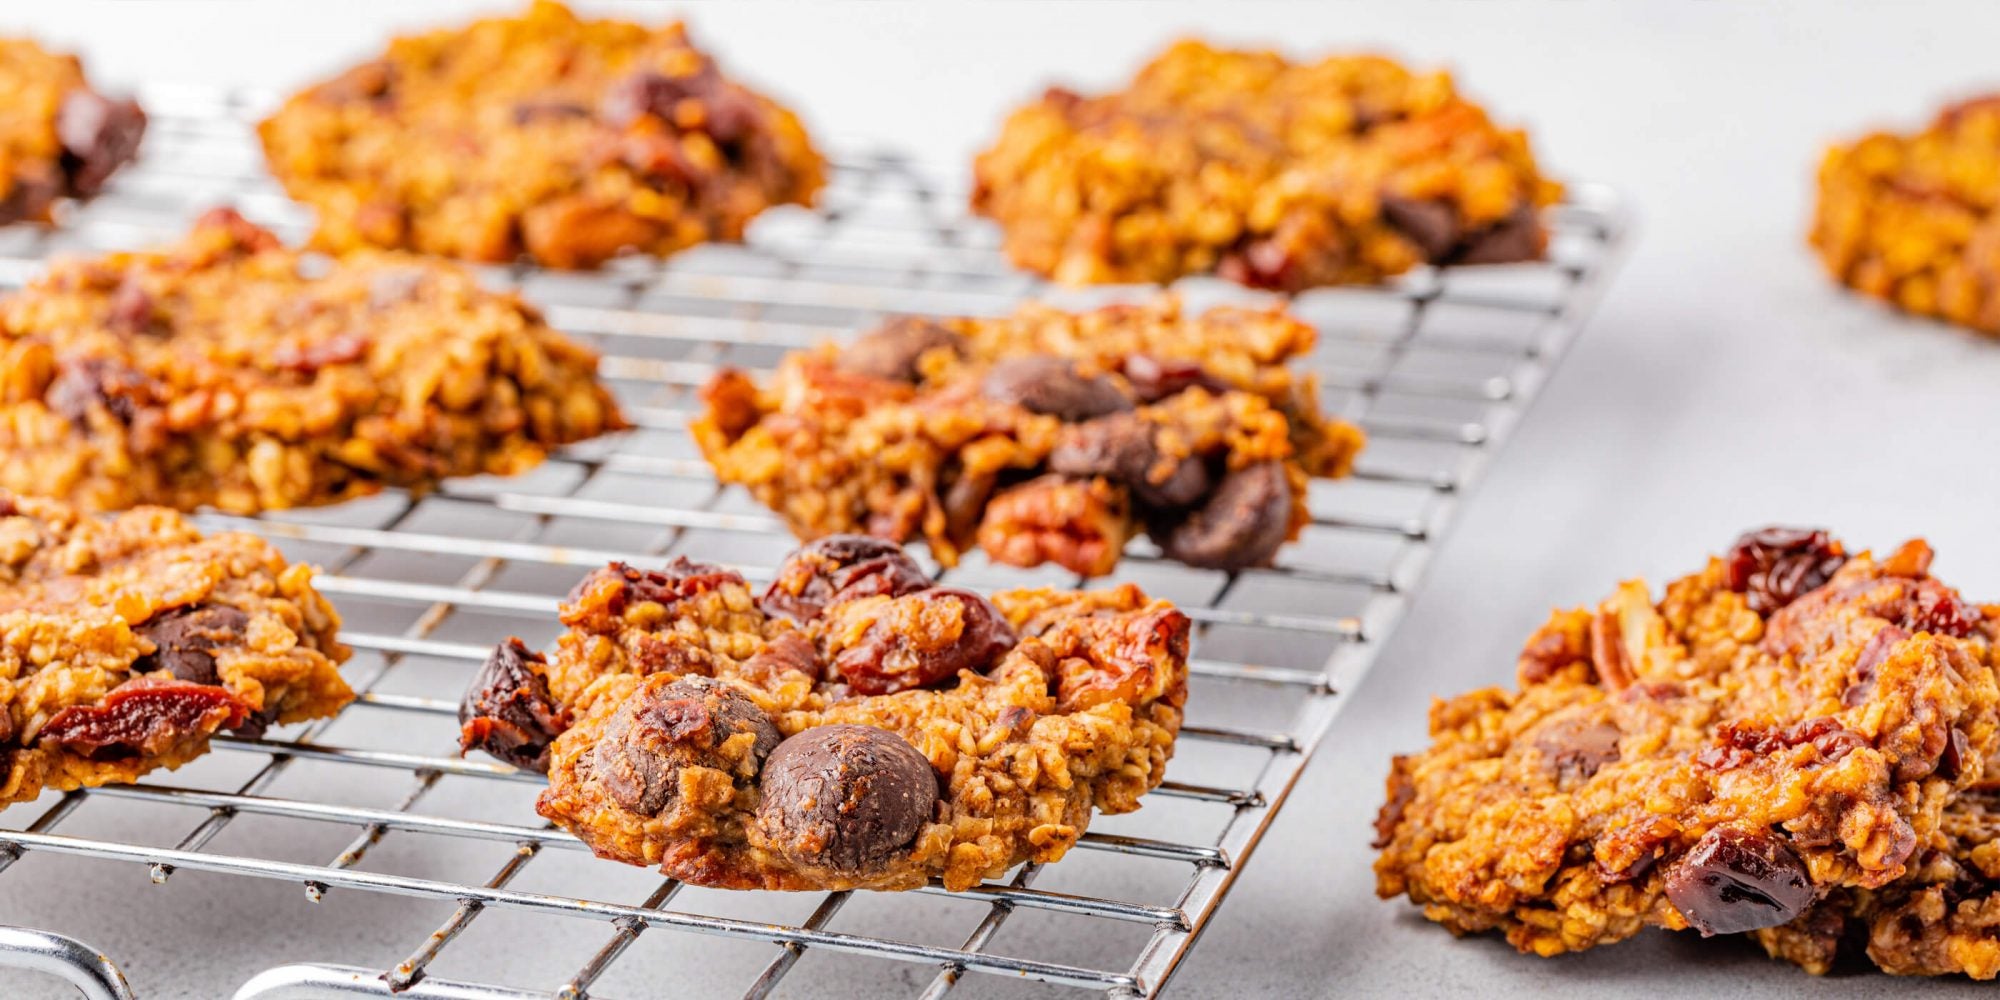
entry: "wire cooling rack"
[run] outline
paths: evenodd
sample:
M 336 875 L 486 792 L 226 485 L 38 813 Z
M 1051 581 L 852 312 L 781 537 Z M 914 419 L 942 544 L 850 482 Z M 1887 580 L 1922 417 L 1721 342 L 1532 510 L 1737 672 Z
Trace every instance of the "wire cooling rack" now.
M 512 633 L 546 645 L 558 599 L 580 575 L 612 558 L 652 566 L 677 553 L 724 562 L 758 581 L 793 544 L 769 513 L 713 480 L 682 429 L 695 390 L 720 364 L 767 371 L 784 351 L 853 332 L 890 313 L 996 314 L 1034 296 L 1071 306 L 1150 293 L 1134 289 L 1063 293 L 1006 267 L 991 229 L 963 217 L 962 200 L 893 154 L 843 157 L 820 212 L 777 211 L 760 220 L 747 247 L 702 247 L 663 263 L 626 260 L 594 276 L 493 268 L 486 276 L 543 304 L 552 324 L 593 342 L 638 431 L 570 449 L 523 478 L 458 481 L 425 498 L 399 494 L 256 520 L 204 515 L 205 527 L 249 530 L 324 568 L 318 582 L 345 614 L 356 702 L 335 719 L 218 741 L 215 754 L 135 785 L 49 796 L 0 813 L 0 922 L 50 930 L 0 929 L 1 977 L 51 971 L 98 998 L 130 996 L 114 960 L 150 995 L 479 997 L 1055 994 L 1156 995 L 1210 922 L 1329 725 L 1397 622 L 1455 508 L 1559 360 L 1615 267 L 1626 225 L 1614 197 L 1582 186 L 1550 214 L 1556 235 L 1548 264 L 1415 274 L 1389 287 L 1312 292 L 1291 303 L 1322 335 L 1312 358 L 1334 410 L 1368 428 L 1372 442 L 1352 479 L 1313 484 L 1311 527 L 1274 567 L 1231 574 L 1177 567 L 1138 542 L 1118 574 L 1182 604 L 1196 624 L 1190 716 L 1167 782 L 1130 816 L 1100 818 L 1069 858 L 963 892 L 787 894 L 706 891 L 588 856 L 575 839 L 538 822 L 530 805 L 540 777 L 455 752 L 455 700 L 493 641 Z M 142 163 L 59 230 L 0 234 L 0 284 L 18 285 L 50 255 L 169 241 L 199 210 L 225 201 L 296 239 L 309 221 L 265 178 L 247 128 L 264 102 L 251 96 L 165 89 L 147 95 L 155 116 Z M 1079 581 L 987 564 L 975 552 L 952 577 L 975 588 Z M 1252 295 L 1215 282 L 1186 282 L 1189 307 Z

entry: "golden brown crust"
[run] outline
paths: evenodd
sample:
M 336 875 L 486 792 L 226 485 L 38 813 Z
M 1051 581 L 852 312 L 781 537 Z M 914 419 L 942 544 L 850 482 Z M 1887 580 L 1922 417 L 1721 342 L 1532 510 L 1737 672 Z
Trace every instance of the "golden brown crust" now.
M 1090 593 L 1019 589 L 980 598 L 903 576 L 897 589 L 838 599 L 801 621 L 764 613 L 763 606 L 796 608 L 797 585 L 758 598 L 736 574 L 680 559 L 660 573 L 613 567 L 589 578 L 562 608 L 568 629 L 546 660 L 509 684 L 546 689 L 576 721 L 554 740 L 540 812 L 608 858 L 652 866 L 691 883 L 722 888 L 807 889 L 907 889 L 933 878 L 958 891 L 1027 860 L 1056 861 L 1078 841 L 1094 812 L 1130 812 L 1160 780 L 1180 726 L 1186 693 L 1187 618 L 1130 585 Z M 824 828 L 802 836 L 771 799 L 799 791 L 759 771 L 773 743 L 835 726 L 871 727 L 915 748 L 923 759 L 916 824 L 891 840 L 832 851 Z M 959 670 L 913 675 L 922 685 L 869 696 L 858 691 L 899 657 Z M 878 542 L 849 536 L 825 540 L 854 552 Z M 856 819 L 855 838 L 880 832 Z M 985 622 L 973 614 L 983 604 L 997 618 Z M 692 691 L 687 678 L 715 678 Z M 472 701 L 499 704 L 488 690 Z
M 707 240 L 739 240 L 752 217 L 774 204 L 810 204 L 823 182 L 824 164 L 792 111 L 722 76 L 678 22 L 656 29 L 614 20 L 582 20 L 557 3 L 538 0 L 524 14 L 394 39 L 384 55 L 295 95 L 259 129 L 272 170 L 292 196 L 314 207 L 321 217 L 315 245 L 338 252 L 367 247 L 394 248 L 479 261 L 503 262 L 524 256 L 550 268 L 592 268 L 625 249 L 662 256 Z
M 946 566 L 975 543 L 996 560 L 1021 566 L 1053 561 L 1085 576 L 1109 572 L 1129 537 L 1150 529 L 1175 559 L 1228 568 L 1263 564 L 1307 524 L 1306 477 L 1346 475 L 1364 440 L 1357 427 L 1320 414 L 1316 380 L 1286 367 L 1314 346 L 1314 330 L 1281 311 L 1222 308 L 1187 316 L 1173 297 L 1073 314 L 1031 304 L 1006 319 L 895 320 L 845 348 L 829 345 L 788 355 L 767 387 L 727 370 L 707 387 L 692 431 L 722 481 L 744 484 L 804 539 L 857 531 L 902 542 L 920 537 Z M 1261 463 L 1281 464 L 1285 475 L 1254 484 Z
M 336 669 L 349 653 L 336 639 L 339 615 L 310 585 L 310 567 L 287 564 L 267 542 L 236 532 L 203 537 L 179 513 L 146 507 L 100 521 L 57 502 L 0 496 L 0 804 L 34 798 L 44 787 L 61 790 L 131 781 L 157 767 L 174 768 L 206 751 L 211 734 L 222 728 L 249 729 L 330 715 L 353 697 Z
M 1009 116 L 994 146 L 976 158 L 973 209 L 1000 222 L 1013 263 L 1065 283 L 1168 282 L 1185 275 L 1214 273 L 1245 284 L 1291 291 L 1322 285 L 1373 282 L 1427 263 L 1492 263 L 1539 258 L 1547 241 L 1536 211 L 1558 199 L 1560 187 L 1540 176 L 1522 132 L 1495 126 L 1481 108 L 1462 98 L 1445 72 L 1416 73 L 1378 56 L 1333 57 L 1296 65 L 1271 52 L 1225 50 L 1187 39 L 1148 63 L 1124 91 L 1091 98 L 1057 88 Z
M 0 487 L 106 510 L 152 502 L 185 510 L 208 504 L 235 513 L 335 502 L 393 486 L 422 489 L 447 476 L 523 472 L 556 446 L 625 426 L 614 401 L 594 377 L 596 355 L 551 329 L 516 295 L 487 292 L 455 265 L 394 253 L 361 253 L 325 267 L 279 245 L 276 238 L 225 209 L 206 215 L 175 248 L 62 261 L 0 308 Z
M 1520 949 L 1547 956 L 1624 939 L 1648 926 L 1733 931 L 1744 914 L 1693 890 L 1732 873 L 1697 856 L 1695 848 L 1721 840 L 1752 844 L 1786 863 L 1747 878 L 1775 891 L 1749 922 L 1797 917 L 1814 894 L 1885 887 L 1910 874 L 1943 826 L 1949 802 L 1981 781 L 1984 757 L 2000 747 L 2000 693 L 1994 681 L 1993 620 L 1928 576 L 1929 549 L 1914 541 L 1880 563 L 1864 554 L 1851 559 L 1823 534 L 1762 533 L 1800 543 L 1765 575 L 1742 541 L 1730 557 L 1672 584 L 1657 605 L 1641 582 L 1630 582 L 1594 611 L 1558 612 L 1523 651 L 1519 691 L 1483 690 L 1434 704 L 1431 749 L 1397 760 L 1379 827 L 1378 891 L 1384 898 L 1405 894 L 1456 933 L 1499 929 Z M 1782 946 L 1795 960 L 1808 961 L 1811 949 L 1795 939 Z M 1816 587 L 1796 598 L 1786 588 L 1801 578 Z
M 111 174 L 134 158 L 147 118 L 135 102 L 105 98 L 92 89 L 76 56 L 49 52 L 34 41 L 22 38 L 0 38 L 0 105 L 9 109 L 0 125 L 0 223 L 53 221 L 53 208 L 64 198 L 85 199 L 97 194 Z
M 1906 877 L 1879 890 L 1837 890 L 1793 923 L 1757 932 L 1757 939 L 1773 957 L 1795 963 L 1817 974 L 1833 970 L 1836 961 L 1850 953 L 1863 954 L 1882 970 L 1899 975 L 1964 975 L 1984 981 L 2000 977 L 2000 782 L 1961 794 L 1945 808 L 1936 837 L 1922 849 Z M 2000 762 L 1988 761 L 1987 778 L 2000 775 Z
M 1916 314 L 1939 318 L 1992 335 L 2000 335 L 2000 211 L 1996 211 L 1995 171 L 2000 169 L 2000 101 L 1989 95 L 1947 107 L 1924 129 L 1914 133 L 1874 132 L 1827 150 L 1818 172 L 1818 197 L 1810 238 L 1830 274 L 1842 284 Z

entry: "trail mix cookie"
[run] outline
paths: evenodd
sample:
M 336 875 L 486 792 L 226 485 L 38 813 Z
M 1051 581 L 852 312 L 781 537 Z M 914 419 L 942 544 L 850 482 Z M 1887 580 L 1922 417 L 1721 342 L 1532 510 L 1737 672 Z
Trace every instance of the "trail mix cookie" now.
M 2000 781 L 2000 758 L 1987 759 L 1983 787 L 1964 792 L 1944 808 L 1937 837 L 1918 851 L 1905 878 L 1878 889 L 1837 889 L 1789 924 L 1757 931 L 1755 936 L 1770 954 L 1821 974 L 1834 969 L 1835 961 L 1852 953 L 1861 954 L 1885 971 L 1900 975 L 1965 975 L 1985 981 L 2000 976 Z
M 332 715 L 353 697 L 337 668 L 350 652 L 335 639 L 340 617 L 311 586 L 311 568 L 287 563 L 271 545 L 251 535 L 227 533 L 204 537 L 181 515 L 159 508 L 141 508 L 101 521 L 58 502 L 0 495 L 0 805 L 33 799 L 45 788 L 61 790 L 129 782 L 158 767 L 175 768 L 202 754 L 217 731 L 259 735 L 267 726 Z
M 361 253 L 334 263 L 306 259 L 226 208 L 206 215 L 177 247 L 60 262 L 0 307 L 0 487 L 108 510 L 149 502 L 188 510 L 206 504 L 234 513 L 334 502 L 396 486 L 424 489 L 446 476 L 518 472 L 539 463 L 551 447 L 626 426 L 608 392 L 594 380 L 596 355 L 553 330 L 519 297 L 485 291 L 458 266 L 391 252 Z
M 583 580 L 561 609 L 568 630 L 546 658 L 512 639 L 496 648 L 461 708 L 464 746 L 550 776 L 537 810 L 606 858 L 653 867 L 692 884 L 726 889 L 908 889 L 934 877 L 958 891 L 1028 860 L 1055 862 L 1077 843 L 1095 812 L 1128 813 L 1160 781 L 1181 723 L 1186 691 L 1187 617 L 1130 585 L 1098 591 L 1013 590 L 989 596 L 933 583 L 899 548 L 876 538 L 844 535 L 819 539 L 793 554 L 761 595 L 733 572 L 681 558 L 657 572 L 615 564 Z
M 551 268 L 592 268 L 625 249 L 664 256 L 703 241 L 740 240 L 750 219 L 774 204 L 812 204 L 826 165 L 791 110 L 723 76 L 711 58 L 693 46 L 680 22 L 656 29 L 613 20 L 581 20 L 556 2 L 535 2 L 524 15 L 396 38 L 383 56 L 297 94 L 259 128 L 271 169 L 290 194 L 320 213 L 316 245 L 336 252 L 365 247 L 399 248 L 478 261 L 506 262 L 524 256 Z
M 1056 87 L 1008 117 L 994 146 L 976 158 L 972 208 L 1002 226 L 1006 252 L 1016 265 L 1065 283 L 1168 282 L 1183 276 L 1214 273 L 1247 285 L 1286 291 L 1380 280 L 1422 265 L 1500 263 L 1541 258 L 1548 238 L 1537 211 L 1558 199 L 1561 187 L 1540 175 L 1524 132 L 1497 126 L 1483 109 L 1461 97 L 1445 72 L 1418 73 L 1377 56 L 1332 57 L 1297 65 L 1272 52 L 1222 50 L 1188 39 L 1147 64 L 1125 90 L 1090 98 Z
M 1819 169 L 1819 194 L 1810 238 L 1831 275 L 1843 284 L 1915 314 L 1936 317 L 1992 335 L 2000 335 L 2000 171 L 2000 94 L 1971 99 L 1945 108 L 1926 129 L 1912 134 L 1876 132 L 1828 151 Z
M 50 222 L 57 203 L 63 198 L 86 199 L 97 195 L 116 170 L 134 158 L 146 125 L 146 116 L 135 101 L 108 99 L 91 88 L 76 57 L 48 52 L 33 40 L 0 37 L 0 105 L 8 109 L 0 121 L 0 224 L 23 221 Z
M 1887 900 L 1952 837 L 1954 803 L 1989 779 L 1984 764 L 2000 750 L 2000 691 L 1996 691 L 1993 642 L 2000 608 L 1976 606 L 1930 575 L 1931 549 L 1913 540 L 1883 559 L 1851 554 L 1823 532 L 1771 528 L 1742 537 L 1727 556 L 1672 584 L 1656 604 L 1641 581 L 1628 582 L 1598 608 L 1556 613 L 1521 653 L 1518 691 L 1481 690 L 1433 705 L 1431 749 L 1395 760 L 1379 822 L 1378 892 L 1386 898 L 1404 894 L 1456 933 L 1498 929 L 1521 950 L 1548 955 L 1621 940 L 1651 926 L 1721 934 L 1765 930 L 1806 918 L 1818 904 L 1856 894 Z
M 1230 569 L 1264 564 L 1310 520 L 1304 495 L 1308 476 L 1345 476 L 1364 440 L 1357 427 L 1321 415 L 1315 378 L 1284 366 L 1313 348 L 1315 330 L 1281 311 L 1222 308 L 1187 316 L 1173 297 L 1144 306 L 1120 305 L 1078 314 L 1031 304 L 1003 319 L 900 317 L 844 346 L 831 344 L 789 355 L 762 389 L 743 372 L 723 371 L 707 386 L 692 431 L 722 481 L 745 485 L 804 539 L 854 531 L 902 541 L 921 537 L 945 566 L 975 544 L 997 561 L 1022 566 L 1051 562 L 1088 576 L 1112 571 L 1128 539 L 1144 529 L 1170 557 L 1195 566 Z

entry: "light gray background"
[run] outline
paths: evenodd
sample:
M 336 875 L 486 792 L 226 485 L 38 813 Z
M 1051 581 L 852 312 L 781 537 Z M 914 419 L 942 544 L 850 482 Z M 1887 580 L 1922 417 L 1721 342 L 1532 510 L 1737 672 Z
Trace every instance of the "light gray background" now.
M 1522 958 L 1494 939 L 1454 941 L 1407 907 L 1374 899 L 1366 842 L 1388 754 L 1420 745 L 1430 696 L 1510 678 L 1514 649 L 1551 606 L 1593 602 L 1626 575 L 1661 581 L 1691 568 L 1745 527 L 1780 521 L 1830 525 L 1856 544 L 1882 546 L 1921 533 L 1940 551 L 1939 571 L 1973 595 L 2000 595 L 2000 539 L 1993 536 L 2000 344 L 1888 314 L 1830 289 L 1801 244 L 1813 170 L 1824 141 L 1876 124 L 1916 125 L 1937 101 L 1999 83 L 2000 9 L 1990 4 L 1534 4 L 928 5 L 649 5 L 648 18 L 682 9 L 727 67 L 791 100 L 825 133 L 892 140 L 958 170 L 1008 106 L 1058 78 L 1091 88 L 1113 83 L 1165 40 L 1192 29 L 1226 40 L 1279 44 L 1295 53 L 1373 47 L 1458 71 L 1462 85 L 1506 119 L 1531 125 L 1542 161 L 1560 175 L 1615 183 L 1639 208 L 1637 249 L 1579 346 L 1462 517 L 1412 612 L 1173 986 L 1177 997 L 1501 994 L 1789 996 L 1975 995 L 1978 986 L 1862 976 L 1815 980 L 1752 952 L 1661 935 L 1555 962 Z M 382 33 L 493 5 L 362 2 L 119 4 L 71 1 L 7 5 L 4 22 L 81 50 L 99 78 L 288 87 L 373 49 Z

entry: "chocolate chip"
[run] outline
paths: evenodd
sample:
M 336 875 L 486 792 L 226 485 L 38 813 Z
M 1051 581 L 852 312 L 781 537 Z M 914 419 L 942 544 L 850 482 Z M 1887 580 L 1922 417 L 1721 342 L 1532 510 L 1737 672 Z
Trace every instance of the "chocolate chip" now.
M 1036 414 L 1053 416 L 1066 422 L 1075 422 L 1131 409 L 1133 404 L 1111 379 L 1103 376 L 1083 376 L 1072 361 L 1052 356 L 1029 356 L 1004 360 L 992 366 L 982 380 L 981 391 L 989 398 L 1018 405 Z
M 62 187 L 55 177 L 23 172 L 11 178 L 5 197 L 0 199 L 0 225 L 27 220 L 44 221 L 48 219 L 54 202 L 62 193 Z
M 1502 264 L 1541 259 L 1544 246 L 1543 230 L 1532 206 L 1523 204 L 1506 216 L 1482 230 L 1469 234 L 1451 257 L 1449 263 L 1463 265 Z
M 1744 595 L 1750 610 L 1767 616 L 1826 583 L 1847 560 L 1843 547 L 1822 530 L 1770 527 L 1739 536 L 1725 559 L 1729 588 Z
M 1432 199 L 1424 199 L 1395 194 L 1385 194 L 1379 199 L 1383 220 L 1414 243 L 1428 262 L 1442 263 L 1452 256 L 1461 236 L 1458 212 L 1450 202 Z
M 248 625 L 250 617 L 238 608 L 217 604 L 198 604 L 173 609 L 157 614 L 134 629 L 137 634 L 153 643 L 155 650 L 136 659 L 131 668 L 134 673 L 147 673 L 164 669 L 180 680 L 203 684 L 220 684 L 214 653 L 217 648 L 238 643 Z
M 518 638 L 510 638 L 494 648 L 464 695 L 459 710 L 461 752 L 479 749 L 496 758 L 524 769 L 546 774 L 549 766 L 549 746 L 570 725 L 568 714 L 553 701 L 544 673 L 546 662 L 541 655 L 528 649 Z
M 840 352 L 836 365 L 843 371 L 889 380 L 916 383 L 923 379 L 918 360 L 931 351 L 944 349 L 962 357 L 965 350 L 962 336 L 947 328 L 917 317 L 899 317 L 859 337 Z
M 867 616 L 865 627 L 858 622 L 844 622 L 827 632 L 841 637 L 831 650 L 831 676 L 861 695 L 878 695 L 934 685 L 957 676 L 962 671 L 985 672 L 1014 646 L 1017 638 L 1009 622 L 988 599 L 970 591 L 951 587 L 932 587 L 883 602 L 845 605 L 841 610 Z M 858 636 L 851 636 L 855 626 L 862 628 Z
M 1545 764 L 1556 777 L 1560 786 L 1567 787 L 1591 778 L 1604 766 L 1620 759 L 1619 740 L 1623 734 L 1616 726 L 1604 721 L 1591 722 L 1580 718 L 1567 718 L 1548 725 L 1535 739 L 1534 744 L 1543 754 Z
M 69 193 L 79 197 L 89 197 L 99 192 L 112 173 L 135 155 L 145 130 L 146 116 L 137 104 L 131 100 L 113 101 L 87 90 L 74 90 L 65 96 L 58 110 L 56 126 L 58 138 L 64 149 L 62 163 L 69 180 Z
M 828 605 L 875 595 L 899 596 L 928 588 L 932 582 L 919 566 L 894 543 L 867 535 L 841 534 L 815 539 L 789 556 L 757 603 L 767 614 L 801 623 L 818 618 Z
M 1268 564 L 1290 533 L 1293 499 L 1284 464 L 1269 460 L 1228 473 L 1205 504 L 1181 522 L 1167 530 L 1160 544 L 1167 556 L 1195 567 L 1231 570 Z
M 1197 456 L 1169 456 L 1159 447 L 1156 425 L 1130 412 L 1114 414 L 1066 427 L 1049 459 L 1051 470 L 1074 477 L 1101 476 L 1126 485 L 1141 503 L 1154 508 L 1172 509 L 1189 507 L 1210 492 L 1212 479 L 1205 463 Z
M 1686 920 L 1704 936 L 1738 933 L 1785 924 L 1801 914 L 1815 899 L 1816 891 L 1800 858 L 1779 839 L 1766 833 L 1723 827 L 1710 831 L 1688 853 L 1669 866 L 1664 878 L 1665 894 Z
M 779 852 L 796 864 L 860 875 L 879 867 L 911 844 L 933 813 L 940 793 L 937 775 L 923 754 L 897 734 L 872 726 L 830 725 L 805 730 L 785 740 L 765 763 L 757 816 L 760 831 Z
M 660 815 L 679 793 L 679 775 L 687 767 L 700 766 L 733 773 L 753 773 L 779 743 L 780 735 L 770 718 L 751 699 L 726 682 L 704 677 L 685 677 L 640 688 L 614 713 L 589 753 L 589 769 L 613 801 L 629 811 L 648 816 Z M 731 760 L 721 754 L 725 744 L 740 733 L 754 734 L 747 759 Z

